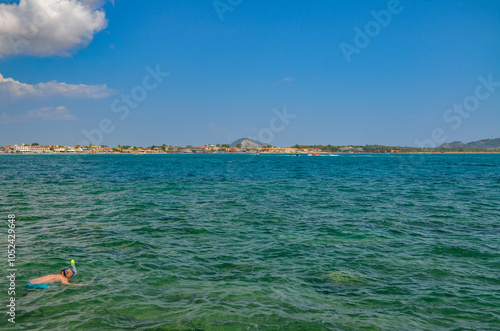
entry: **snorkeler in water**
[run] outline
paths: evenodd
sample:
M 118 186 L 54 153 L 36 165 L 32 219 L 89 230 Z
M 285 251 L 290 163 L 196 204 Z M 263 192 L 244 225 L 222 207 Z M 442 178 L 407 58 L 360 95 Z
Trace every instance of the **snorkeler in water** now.
M 34 279 L 30 281 L 25 286 L 29 288 L 41 289 L 45 289 L 51 286 L 56 286 L 52 283 L 60 282 L 65 285 L 86 286 L 89 284 L 73 284 L 69 283 L 68 279 L 74 277 L 77 273 L 75 264 L 74 260 L 71 260 L 71 264 L 73 269 L 67 267 L 62 269 L 60 273 L 58 274 L 49 275 Z

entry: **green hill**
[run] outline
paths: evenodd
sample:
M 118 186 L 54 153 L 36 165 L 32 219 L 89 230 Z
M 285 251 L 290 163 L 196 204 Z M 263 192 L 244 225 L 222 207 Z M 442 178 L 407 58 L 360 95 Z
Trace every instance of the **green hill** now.
M 230 144 L 230 147 L 237 147 L 238 144 L 241 144 L 241 147 L 263 147 L 265 144 L 255 140 L 247 138 L 243 138 L 239 139 Z

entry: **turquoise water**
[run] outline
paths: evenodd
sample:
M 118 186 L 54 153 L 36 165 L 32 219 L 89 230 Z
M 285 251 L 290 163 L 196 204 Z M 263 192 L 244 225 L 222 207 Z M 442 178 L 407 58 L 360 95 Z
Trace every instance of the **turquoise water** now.
M 500 250 L 500 155 L 341 155 L 336 157 L 216 155 L 90 156 L 50 156 L 0 156 L 0 207 L 4 224 L 0 242 L 5 245 L 7 234 L 7 214 L 16 213 L 17 312 L 16 329 L 139 330 L 442 330 L 500 330 Z M 73 258 L 80 273 L 71 282 L 91 284 L 87 287 L 59 286 L 45 290 L 26 291 L 23 284 L 30 279 L 57 272 Z M 2 290 L 2 308 L 8 303 L 7 290 Z M 9 326 L 4 312 L 0 326 Z

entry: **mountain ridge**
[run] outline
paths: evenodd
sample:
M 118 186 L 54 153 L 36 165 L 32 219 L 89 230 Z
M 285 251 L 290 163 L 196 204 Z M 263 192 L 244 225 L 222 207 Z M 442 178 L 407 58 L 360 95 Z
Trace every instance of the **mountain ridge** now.
M 484 139 L 467 143 L 464 143 L 460 141 L 456 141 L 449 143 L 445 143 L 440 146 L 440 147 L 445 148 L 472 148 L 493 149 L 500 149 L 500 138 L 495 138 L 493 139 Z

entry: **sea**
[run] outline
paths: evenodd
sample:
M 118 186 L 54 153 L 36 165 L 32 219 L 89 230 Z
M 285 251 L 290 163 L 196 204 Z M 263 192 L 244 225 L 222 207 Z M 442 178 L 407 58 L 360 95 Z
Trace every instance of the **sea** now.
M 371 155 L 367 154 L 311 156 L 277 155 L 212 155 L 0 155 L 0 242 L 3 248 L 2 274 L 9 275 L 8 269 L 15 268 L 15 295 L 8 295 L 8 279 L 2 276 L 0 330 L 409 330 L 500 330 L 500 154 Z M 59 285 L 42 290 L 25 288 L 25 284 L 31 279 L 58 272 L 75 260 L 78 273 L 70 282 L 89 286 Z M 15 225 L 15 258 L 11 267 L 7 264 L 8 223 Z M 8 304 L 15 297 L 15 324 L 8 321 Z

